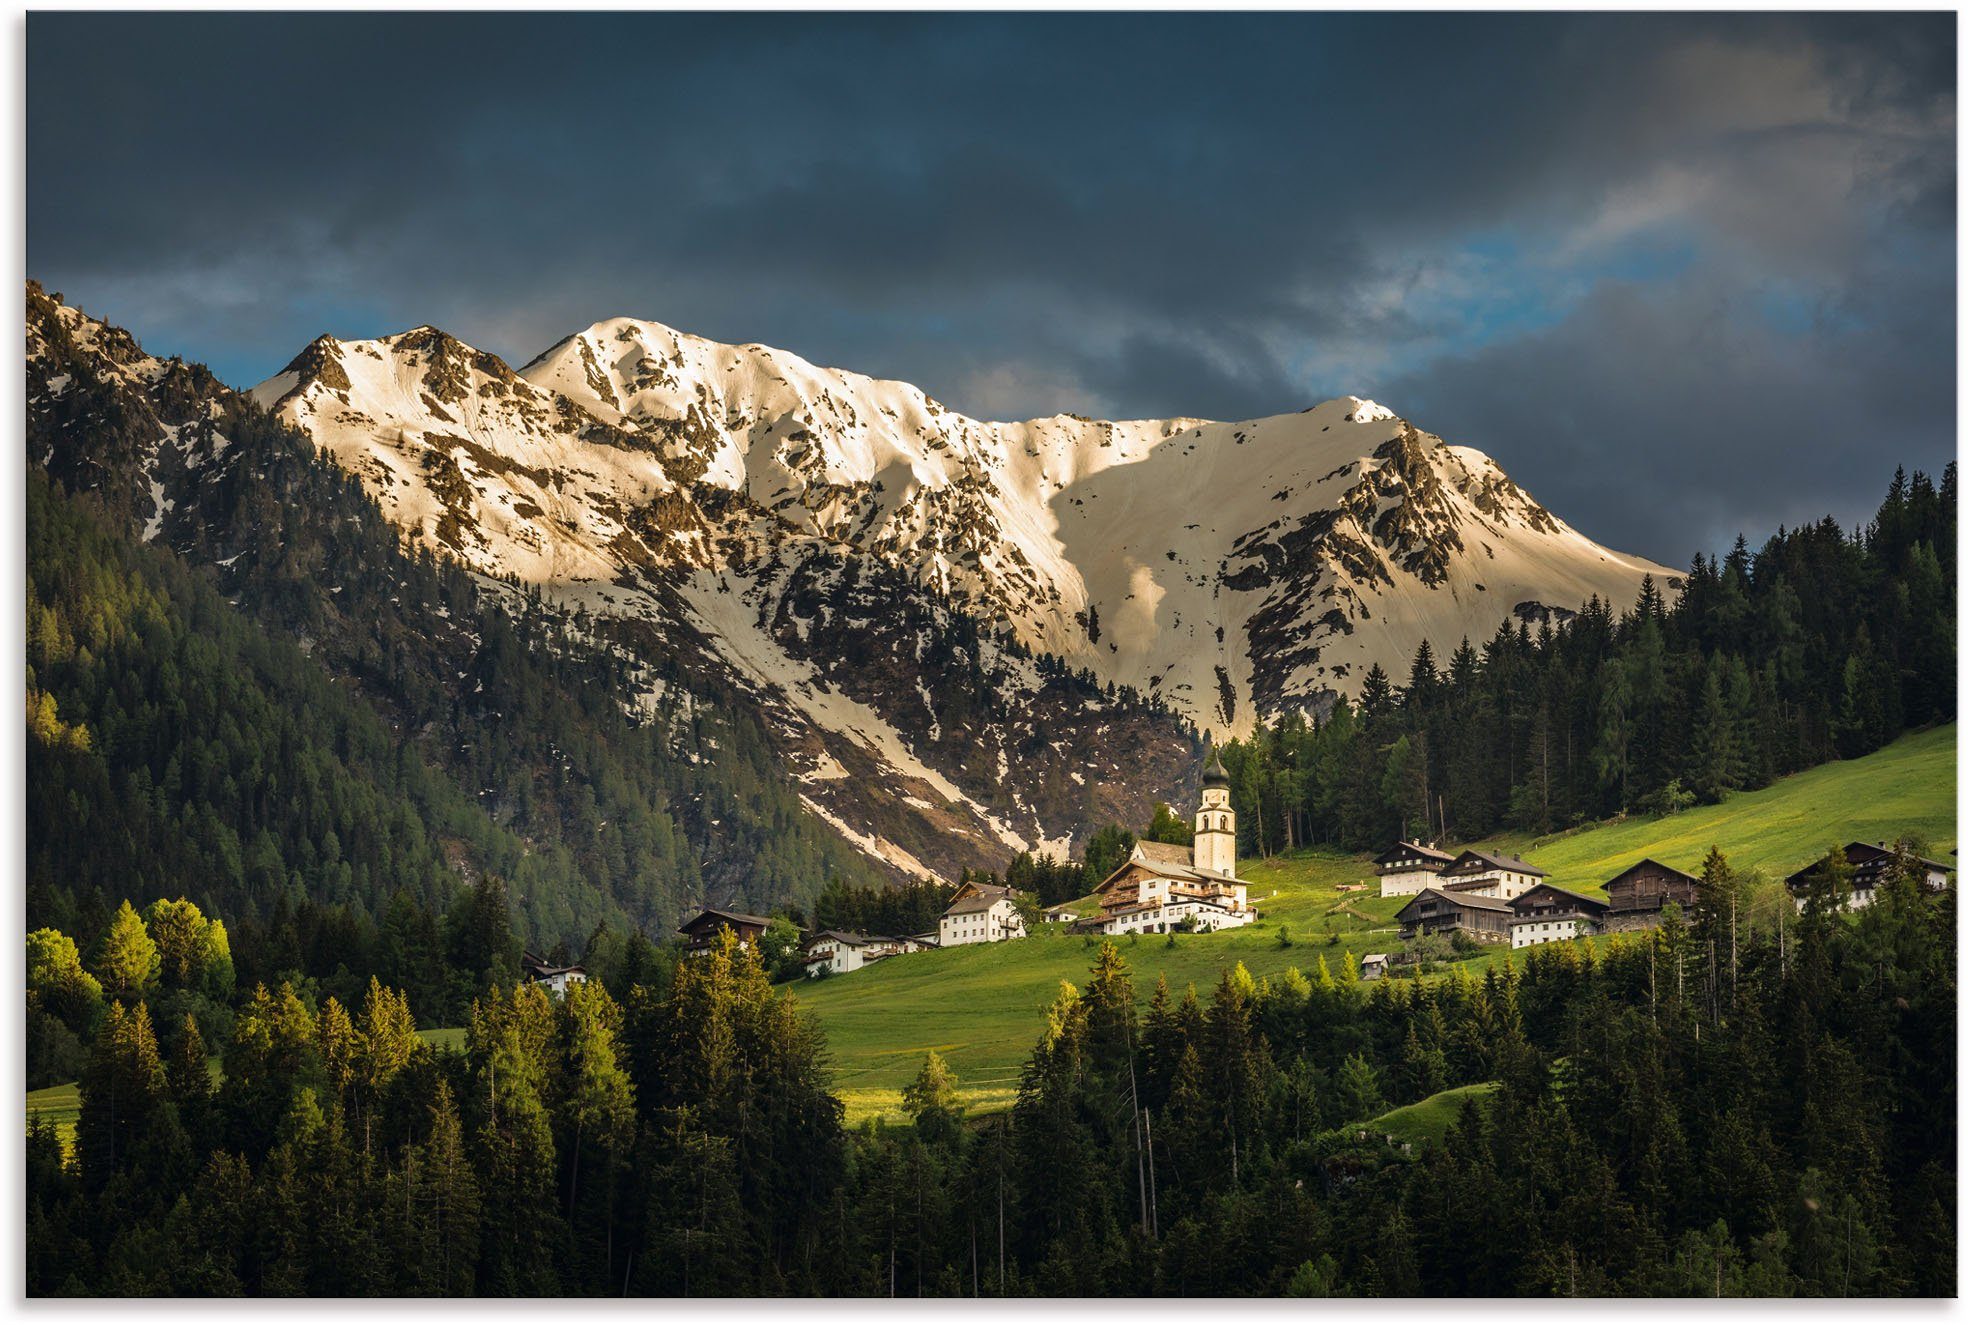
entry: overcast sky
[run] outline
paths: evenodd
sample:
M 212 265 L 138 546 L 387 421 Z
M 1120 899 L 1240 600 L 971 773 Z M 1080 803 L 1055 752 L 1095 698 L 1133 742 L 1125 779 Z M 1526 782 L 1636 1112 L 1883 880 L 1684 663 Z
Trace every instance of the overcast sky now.
M 821 363 L 909 380 L 967 414 L 1256 417 L 1346 394 L 1369 395 L 1447 439 L 1479 446 L 1556 512 L 1602 542 L 1682 565 L 1693 551 L 1830 513 L 1851 524 L 1874 508 L 1896 462 L 1938 472 L 1955 445 L 1955 16 L 1057 15 L 321 15 L 34 13 L 28 17 L 28 273 L 75 302 L 244 386 L 274 373 L 313 336 L 370 337 L 429 322 L 518 363 L 594 320 L 632 314 L 720 340 L 773 343 Z

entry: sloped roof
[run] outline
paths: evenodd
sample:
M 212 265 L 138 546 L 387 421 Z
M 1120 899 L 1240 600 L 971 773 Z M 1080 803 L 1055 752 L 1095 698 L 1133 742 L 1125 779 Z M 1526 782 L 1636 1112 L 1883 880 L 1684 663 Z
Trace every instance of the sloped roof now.
M 1854 869 L 1854 874 L 1869 877 L 1880 872 L 1896 853 L 1893 848 L 1881 843 L 1852 842 L 1843 847 L 1848 862 Z M 1828 853 L 1785 879 L 1786 885 L 1794 889 L 1803 885 L 1828 859 Z M 1915 862 L 1930 869 L 1952 872 L 1956 866 L 1922 857 L 1911 857 Z
M 577 963 L 563 966 L 557 966 L 550 963 L 527 950 L 522 951 L 522 966 L 533 979 L 543 981 L 562 974 L 579 973 L 585 975 L 584 967 Z
M 1193 847 L 1147 840 L 1137 840 L 1135 850 L 1144 860 L 1158 864 L 1173 864 L 1186 867 L 1193 865 L 1194 855 Z
M 1611 878 L 1602 886 L 1608 888 L 1644 867 L 1651 866 L 1655 869 L 1677 877 L 1691 884 L 1698 884 L 1702 881 L 1698 877 L 1681 870 L 1666 865 L 1651 857 L 1647 857 L 1626 868 Z
M 1553 893 L 1587 911 L 1599 914 L 1611 908 L 1607 901 L 1591 897 L 1547 883 L 1540 883 L 1511 901 L 1511 910 L 1520 912 L 1525 903 L 1543 893 Z
M 679 927 L 678 933 L 694 933 L 705 925 L 705 921 L 714 921 L 734 926 L 754 926 L 762 928 L 771 924 L 770 918 L 709 907 L 703 909 L 694 917 Z
M 1467 849 L 1460 854 L 1443 873 L 1479 873 L 1491 869 L 1497 869 L 1540 877 L 1544 877 L 1546 872 L 1524 861 L 1498 853 Z
M 1424 899 L 1432 897 L 1445 900 L 1458 907 L 1508 913 L 1511 909 L 1509 903 L 1501 899 L 1485 897 L 1474 894 L 1455 892 L 1430 887 L 1423 889 L 1409 900 L 1396 915 L 1397 920 Z
M 852 947 L 860 947 L 879 942 L 894 941 L 881 938 L 834 930 L 824 930 L 816 933 L 809 937 L 805 946 L 810 949 L 813 945 L 821 941 L 830 940 Z
M 1418 857 L 1425 861 L 1445 865 L 1452 863 L 1457 858 L 1452 854 L 1417 842 L 1402 840 L 1384 850 L 1374 858 L 1375 864 L 1386 864 L 1398 859 Z
M 977 892 L 957 899 L 946 908 L 944 915 L 967 914 L 988 911 L 998 903 L 1008 899 L 1011 895 L 1010 890 L 1000 889 Z

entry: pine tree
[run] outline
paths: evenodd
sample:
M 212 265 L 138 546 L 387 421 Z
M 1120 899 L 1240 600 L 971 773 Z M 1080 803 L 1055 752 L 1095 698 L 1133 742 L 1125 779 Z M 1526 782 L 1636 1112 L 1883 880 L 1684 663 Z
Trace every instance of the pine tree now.
M 927 1052 L 922 1069 L 902 1093 L 902 1108 L 914 1122 L 919 1135 L 932 1145 L 948 1145 L 959 1137 L 963 1111 L 956 1092 L 957 1078 L 940 1055 L 933 1049 Z
M 1722 688 L 1722 668 L 1719 660 L 1707 669 L 1694 719 L 1689 760 L 1688 781 L 1698 800 L 1707 803 L 1718 803 L 1727 793 L 1741 785 L 1741 763 L 1733 717 L 1725 701 Z
M 147 1007 L 142 1002 L 127 1010 L 119 1000 L 111 1003 L 80 1086 L 81 1106 L 77 1129 L 77 1144 L 84 1183 L 91 1191 L 100 1191 L 126 1160 L 147 1128 L 153 1112 L 167 1097 L 167 1080 Z
M 125 899 L 119 907 L 99 945 L 95 965 L 96 973 L 109 997 L 129 1003 L 137 1002 L 154 986 L 160 969 L 158 950 L 137 913 Z
M 1347 1121 L 1360 1121 L 1374 1118 L 1385 1110 L 1385 1102 L 1377 1069 L 1365 1056 L 1356 1053 L 1348 1056 L 1339 1070 L 1335 1083 L 1338 1105 Z

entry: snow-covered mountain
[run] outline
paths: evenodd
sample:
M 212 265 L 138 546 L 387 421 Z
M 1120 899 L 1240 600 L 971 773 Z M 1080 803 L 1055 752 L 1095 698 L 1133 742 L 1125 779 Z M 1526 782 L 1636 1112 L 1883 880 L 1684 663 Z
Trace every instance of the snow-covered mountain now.
M 1299 413 L 1228 424 L 1187 418 L 1109 423 L 1066 415 L 1017 423 L 981 422 L 951 411 L 913 386 L 815 366 L 783 350 L 713 343 L 646 321 L 614 318 L 561 341 L 519 371 L 429 328 L 368 342 L 319 341 L 254 394 L 359 473 L 409 530 L 480 568 L 619 615 L 645 611 L 636 590 L 651 575 L 679 589 L 738 665 L 780 682 L 789 662 L 775 635 L 795 569 L 817 557 L 876 565 L 1010 630 L 1024 646 L 1162 700 L 1214 734 L 1246 733 L 1258 717 L 1354 692 L 1375 661 L 1399 678 L 1423 638 L 1443 654 L 1465 636 L 1481 641 L 1507 619 L 1570 613 L 1593 594 L 1624 608 L 1649 572 L 1668 582 L 1668 569 L 1602 548 L 1543 508 L 1480 451 L 1443 442 L 1375 403 L 1347 396 Z
M 520 609 L 536 594 L 659 681 L 619 702 L 684 733 L 709 695 L 738 696 L 774 734 L 805 810 L 898 875 L 952 874 L 963 864 L 997 867 L 1017 848 L 1061 849 L 1098 824 L 1144 822 L 1154 800 L 1191 798 L 1201 749 L 1195 731 L 1245 733 L 1259 717 L 1353 693 L 1376 661 L 1399 680 L 1423 638 L 1443 656 L 1466 636 L 1480 642 L 1504 622 L 1570 613 L 1593 594 L 1623 608 L 1649 571 L 1673 588 L 1666 569 L 1602 549 L 1543 509 L 1479 452 L 1446 444 L 1372 402 L 1347 397 L 1295 414 L 1243 422 L 967 419 L 908 385 L 822 368 L 765 346 L 726 346 L 623 318 L 568 337 L 519 370 L 428 326 L 374 341 L 318 340 L 250 395 L 353 476 L 405 538 L 455 557 Z M 67 485 L 99 489 L 139 534 L 224 565 L 233 552 L 201 541 L 207 490 L 254 457 L 230 452 L 221 422 L 234 397 L 200 367 L 150 357 L 114 326 L 30 294 L 29 409 L 49 416 L 35 433 L 63 439 L 39 460 Z

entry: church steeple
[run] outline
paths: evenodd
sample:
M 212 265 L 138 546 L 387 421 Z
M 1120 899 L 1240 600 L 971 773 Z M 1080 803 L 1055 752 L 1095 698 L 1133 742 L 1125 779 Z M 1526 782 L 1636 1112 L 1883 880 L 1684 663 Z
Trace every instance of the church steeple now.
M 1197 813 L 1193 860 L 1197 868 L 1234 876 L 1236 863 L 1235 817 L 1229 798 L 1230 778 L 1214 748 L 1203 773 L 1200 805 Z

